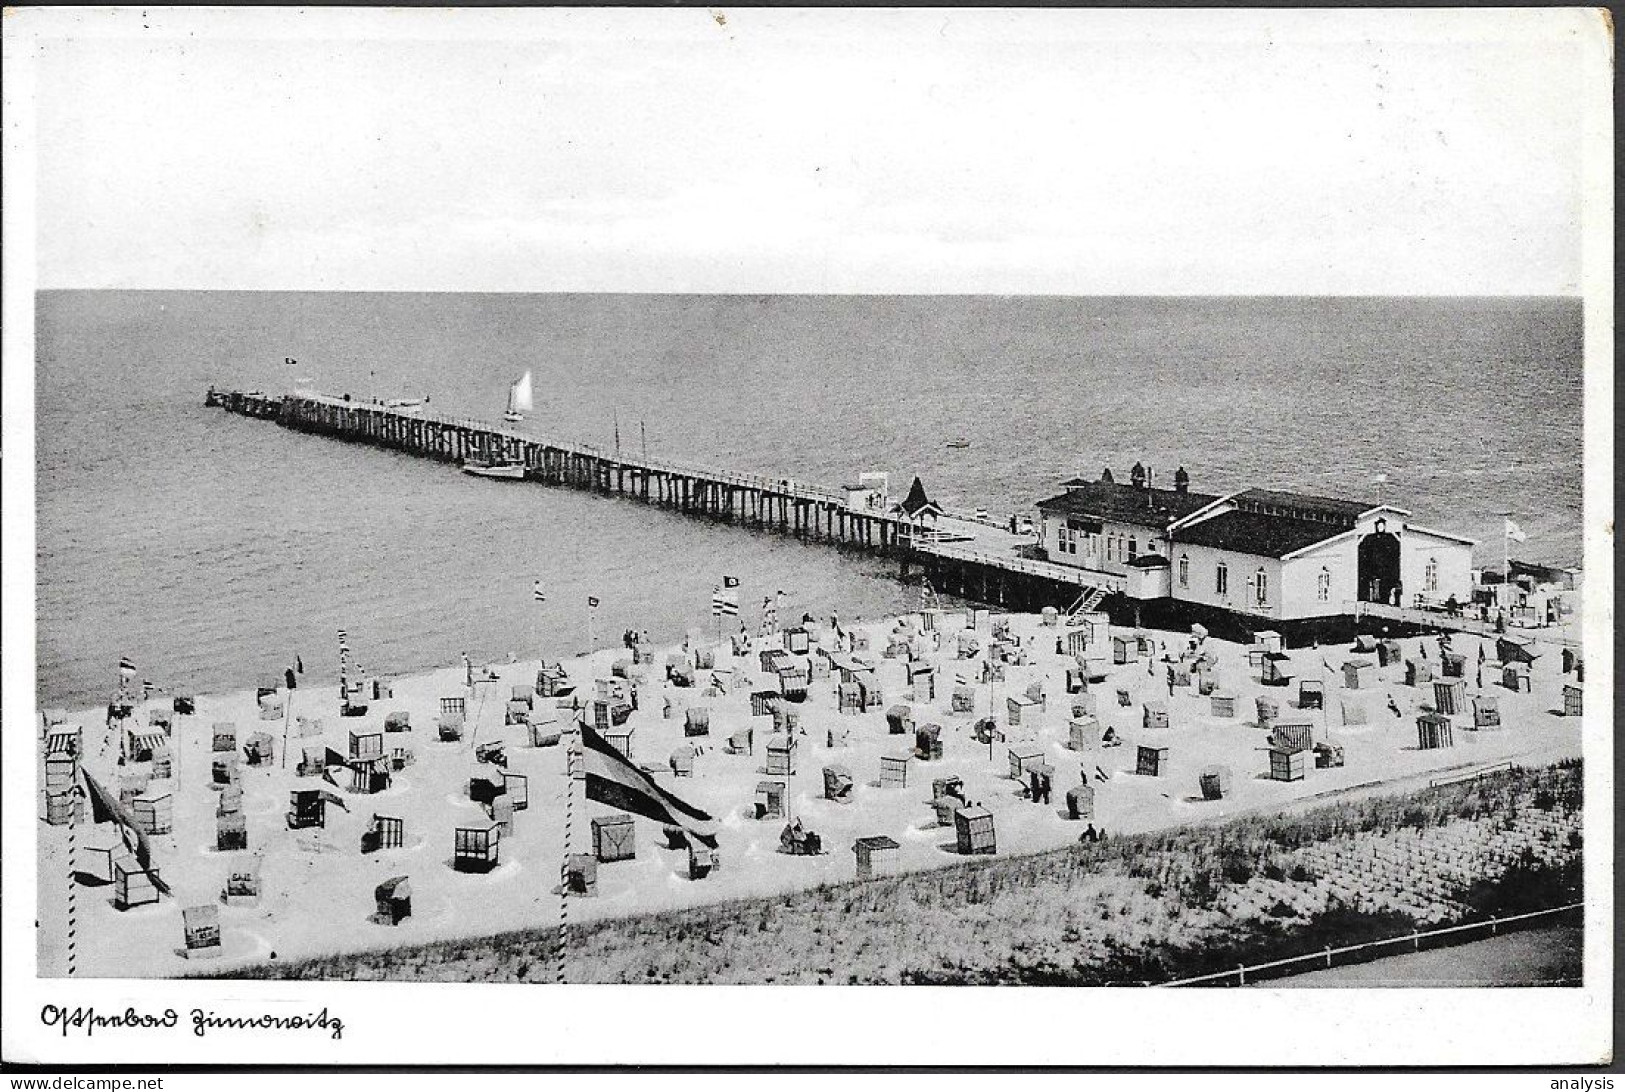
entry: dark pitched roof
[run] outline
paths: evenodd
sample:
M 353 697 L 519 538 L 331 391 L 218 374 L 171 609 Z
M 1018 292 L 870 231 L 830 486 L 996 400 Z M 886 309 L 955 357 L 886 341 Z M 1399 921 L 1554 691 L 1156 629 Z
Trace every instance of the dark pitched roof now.
M 1172 564 L 1167 557 L 1154 553 L 1147 553 L 1130 560 L 1126 564 L 1129 568 L 1147 569 L 1168 567 Z
M 1329 523 L 1239 511 L 1227 511 L 1176 530 L 1173 535 L 1174 548 L 1183 543 L 1234 551 L 1249 555 L 1279 558 L 1343 533 L 1344 529 Z
M 1378 506 L 1370 503 L 1283 491 L 1260 489 L 1248 489 L 1231 496 L 1231 501 L 1241 510 L 1267 515 L 1283 515 L 1302 520 L 1336 522 L 1352 527 L 1356 517 Z
M 1172 521 L 1188 515 L 1218 499 L 1213 495 L 1156 488 L 1148 490 L 1102 481 L 1068 483 L 1067 493 L 1040 502 L 1037 506 L 1041 511 L 1091 517 L 1107 521 L 1163 529 Z M 1151 495 L 1148 505 L 1147 492 Z

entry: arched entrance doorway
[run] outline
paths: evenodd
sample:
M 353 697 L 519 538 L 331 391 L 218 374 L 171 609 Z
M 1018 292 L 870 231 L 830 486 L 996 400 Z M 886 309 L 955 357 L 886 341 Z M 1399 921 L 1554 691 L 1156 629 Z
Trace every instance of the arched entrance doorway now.
M 1385 521 L 1379 520 L 1373 533 L 1367 535 L 1359 541 L 1357 559 L 1358 599 L 1366 602 L 1397 603 L 1400 590 L 1400 545 L 1398 537 L 1385 529 Z

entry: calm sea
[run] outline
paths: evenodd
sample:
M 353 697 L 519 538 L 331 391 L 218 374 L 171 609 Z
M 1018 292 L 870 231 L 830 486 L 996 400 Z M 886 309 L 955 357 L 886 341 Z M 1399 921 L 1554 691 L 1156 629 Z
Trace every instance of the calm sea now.
M 361 397 L 431 396 L 433 409 L 497 417 L 513 376 L 535 372 L 535 432 L 598 443 L 659 456 L 838 485 L 865 470 L 888 470 L 898 491 L 916 474 L 945 503 L 1024 512 L 1069 476 L 1146 462 L 1167 480 L 1181 463 L 1202 492 L 1263 485 L 1401 504 L 1421 522 L 1478 537 L 1482 563 L 1499 562 L 1503 511 L 1530 533 L 1520 557 L 1570 565 L 1580 559 L 1581 303 L 1565 299 L 1307 299 L 851 297 L 119 292 L 45 292 L 38 297 L 37 435 L 39 696 L 48 705 L 104 701 L 124 654 L 159 686 L 202 692 L 240 687 L 301 657 L 316 678 L 334 677 L 338 626 L 364 664 L 397 673 L 458 660 L 579 651 L 587 641 L 586 597 L 598 596 L 597 641 L 615 643 L 629 625 L 669 641 L 691 626 L 712 630 L 708 596 L 723 573 L 739 577 L 750 624 L 761 596 L 783 589 L 787 612 L 874 616 L 918 601 L 894 579 L 896 564 L 561 490 L 472 480 L 447 466 L 303 435 L 202 407 L 209 383 L 282 391 L 300 381 Z M 548 601 L 532 603 L 533 580 L 544 580 Z

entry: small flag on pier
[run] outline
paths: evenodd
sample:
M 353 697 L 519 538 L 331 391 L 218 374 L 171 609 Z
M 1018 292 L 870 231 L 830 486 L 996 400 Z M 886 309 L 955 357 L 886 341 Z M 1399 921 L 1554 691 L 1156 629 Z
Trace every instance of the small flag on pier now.
M 599 605 L 599 599 L 596 597 L 588 597 L 588 607 L 596 609 Z
M 1510 519 L 1505 519 L 1505 536 L 1511 540 L 1522 542 L 1527 540 L 1527 534 L 1519 526 L 1518 524 Z
M 544 602 L 546 598 L 541 580 L 536 580 L 533 586 L 533 600 L 536 602 Z
M 304 674 L 304 669 L 301 656 L 296 654 L 296 672 L 301 675 Z
M 729 576 L 724 576 L 723 583 L 723 588 L 734 588 L 739 586 L 739 580 L 737 577 Z
M 132 679 L 136 672 L 136 666 L 131 658 L 126 656 L 121 658 L 120 666 L 119 670 L 121 675 L 128 679 Z

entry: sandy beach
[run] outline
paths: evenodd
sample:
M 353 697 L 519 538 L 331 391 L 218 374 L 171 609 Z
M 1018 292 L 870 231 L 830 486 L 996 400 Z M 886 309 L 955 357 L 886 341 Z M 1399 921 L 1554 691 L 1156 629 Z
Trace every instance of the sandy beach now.
M 1467 709 L 1454 720 L 1454 747 L 1419 750 L 1416 716 L 1435 700 L 1433 686 L 1406 686 L 1404 662 L 1375 669 L 1364 689 L 1346 690 L 1340 666 L 1353 655 L 1348 646 L 1287 650 L 1290 687 L 1264 687 L 1245 646 L 1208 638 L 1221 690 L 1235 695 L 1235 717 L 1221 718 L 1194 684 L 1170 689 L 1163 657 L 1184 651 L 1190 635 L 1150 631 L 1151 657 L 1116 665 L 1105 643 L 1102 680 L 1089 685 L 1098 721 L 1123 739 L 1121 746 L 1071 750 L 1068 630 L 1033 615 L 981 614 L 974 659 L 958 655 L 968 612 L 942 612 L 928 631 L 920 614 L 857 625 L 883 695 L 880 705 L 856 715 L 837 710 L 838 671 L 812 678 L 805 703 L 785 705 L 798 713 L 794 774 L 769 777 L 765 764 L 772 717 L 752 715 L 750 693 L 779 685 L 759 671 L 758 653 L 781 638 L 759 638 L 747 656 L 707 640 L 716 667 L 695 671 L 695 687 L 677 687 L 664 678 L 669 656 L 693 657 L 682 649 L 662 649 L 641 671 L 638 707 L 630 716 L 632 758 L 669 790 L 719 819 L 721 866 L 702 880 L 688 878 L 686 851 L 667 848 L 659 824 L 637 819 L 635 858 L 599 864 L 596 897 L 571 899 L 572 920 L 629 915 L 854 879 L 854 840 L 883 834 L 897 841 L 900 870 L 930 869 L 956 861 L 954 828 L 938 826 L 930 802 L 933 778 L 961 777 L 967 798 L 992 811 L 1000 856 L 1074 844 L 1086 824 L 1066 818 L 1065 792 L 1088 777 L 1095 789 L 1095 825 L 1109 833 L 1135 832 L 1283 807 L 1315 797 L 1429 780 L 1504 761 L 1536 766 L 1581 753 L 1580 718 L 1561 716 L 1563 682 L 1555 646 L 1534 662 L 1531 693 L 1504 689 L 1492 641 L 1457 635 L 1451 647 L 1466 656 Z M 78 974 L 159 978 L 235 966 L 555 923 L 567 784 L 563 746 L 532 746 L 526 725 L 502 723 L 511 689 L 535 682 L 538 660 L 489 666 L 496 679 L 468 688 L 460 665 L 393 681 L 393 694 L 360 717 L 339 717 L 336 686 L 285 691 L 292 752 L 283 763 L 284 717 L 262 722 L 254 689 L 197 697 L 195 715 L 174 717 L 173 832 L 152 838 L 156 862 L 175 897 L 120 912 L 107 885 L 78 889 Z M 382 732 L 386 714 L 407 712 L 413 731 L 385 735 L 386 748 L 410 747 L 415 757 L 385 791 L 369 795 L 338 789 L 349 808 L 328 807 L 325 828 L 287 829 L 290 790 L 331 786 L 295 772 L 301 747 L 347 749 L 349 733 Z M 489 825 L 485 809 L 468 798 L 469 776 L 493 768 L 476 760 L 475 747 L 502 740 L 510 771 L 528 778 L 528 804 L 501 842 L 499 867 L 482 875 L 452 869 L 454 828 Z M 234 721 L 239 745 L 262 729 L 275 737 L 274 761 L 240 770 L 249 849 L 217 852 L 210 726 Z M 1255 698 L 1278 700 L 1282 720 L 1309 723 L 1316 741 L 1342 747 L 1345 763 L 1290 781 L 1269 780 L 1268 732 L 1256 726 Z M 62 974 L 68 828 L 41 823 L 38 950 L 43 975 Z M 788 811 L 824 840 L 820 856 L 790 856 L 778 850 L 784 820 L 752 817 L 757 785 L 764 780 L 788 781 Z M 881 783 L 882 757 L 907 755 L 915 737 L 889 733 L 886 712 L 901 703 L 918 725 L 941 724 L 942 759 L 908 761 L 905 784 Z M 118 782 L 118 745 L 98 709 L 68 716 L 83 732 L 86 769 L 111 789 Z M 181 909 L 219 904 L 223 952 L 208 961 L 185 957 Z M 1053 799 L 1036 804 L 1010 775 L 1010 748 L 1035 747 L 1055 770 Z M 577 697 L 586 701 L 628 651 L 616 647 L 562 661 Z M 372 923 L 375 885 L 403 874 L 411 879 L 412 916 L 394 927 Z M 222 905 L 219 898 L 229 870 L 249 855 L 261 858 L 262 894 L 257 906 Z M 404 845 L 363 855 L 360 836 L 375 813 L 405 820 Z M 458 742 L 439 742 L 433 725 L 443 697 L 467 698 L 467 730 Z M 984 681 L 994 626 L 1006 627 L 1024 662 L 1002 664 L 1004 678 Z M 613 811 L 576 793 L 571 851 L 591 852 L 590 819 Z M 83 871 L 88 847 L 117 845 L 117 828 L 87 818 L 76 829 Z M 852 771 L 852 803 L 824 800 L 822 770 L 835 763 Z M 1502 727 L 1474 732 L 1470 698 L 1481 691 L 1499 698 Z M 1233 770 L 1230 794 L 1218 801 L 1203 800 L 1198 775 L 1214 764 Z M 936 696 L 908 701 L 909 659 L 933 669 Z M 1304 677 L 1323 680 L 1326 710 L 1292 708 Z M 1006 700 L 1036 684 L 1045 698 L 1010 725 Z M 1168 748 L 1159 776 L 1136 773 L 1139 745 Z M 533 717 L 564 729 L 575 714 L 538 696 Z M 692 777 L 674 777 L 668 758 L 685 743 L 698 746 Z M 684 739 L 685 709 L 710 709 L 710 735 Z M 991 713 L 1007 738 L 990 746 L 975 740 L 972 726 Z M 754 754 L 725 753 L 728 737 L 754 727 Z M 1417 658 L 1427 644 L 1436 669 L 1438 638 L 1401 640 L 1404 658 Z M 1143 726 L 1147 701 L 1167 703 L 1168 728 Z M 827 624 L 800 664 L 826 658 L 833 639 Z M 951 711 L 951 694 L 962 684 L 974 693 L 974 712 Z M 1362 704 L 1368 723 L 1343 724 L 1343 702 Z M 321 736 L 298 736 L 299 717 L 321 719 Z M 907 657 L 885 655 L 899 640 L 913 643 Z M 846 746 L 829 747 L 830 730 L 847 730 Z M 1486 654 L 1482 690 L 1476 686 L 1480 645 Z M 714 675 L 727 692 L 707 697 Z M 129 724 L 147 724 L 147 706 Z

